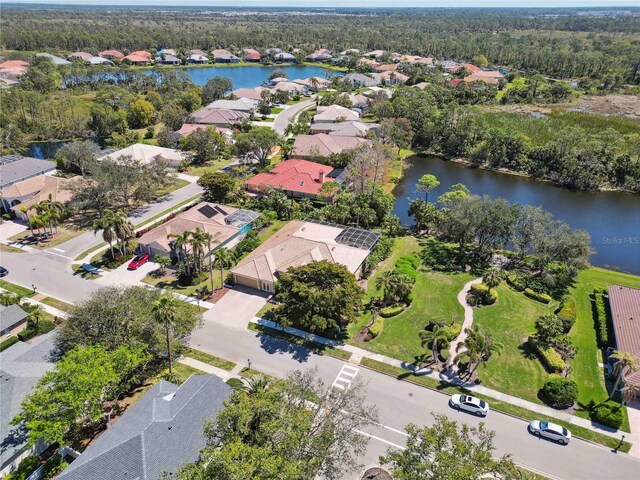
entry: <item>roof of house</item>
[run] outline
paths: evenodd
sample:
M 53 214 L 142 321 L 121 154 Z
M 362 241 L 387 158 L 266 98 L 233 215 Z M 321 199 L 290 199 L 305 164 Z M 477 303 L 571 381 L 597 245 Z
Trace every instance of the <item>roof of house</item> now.
M 325 178 L 325 182 L 331 180 L 327 176 L 333 169 L 332 167 L 318 163 L 300 159 L 291 159 L 278 163 L 270 172 L 262 172 L 248 179 L 246 182 L 247 187 L 252 190 L 262 190 L 268 187 L 317 195 L 323 183 L 320 180 L 320 173 L 324 172 Z
M 305 157 L 318 156 L 325 157 L 351 150 L 360 146 L 370 143 L 370 140 L 355 136 L 346 136 L 330 135 L 323 133 L 313 135 L 298 135 L 295 140 L 292 152 L 293 156 L 300 156 Z
M 305 86 L 295 83 L 287 81 L 281 81 L 277 83 L 273 88 L 274 90 L 293 91 L 299 92 L 301 93 L 305 91 Z
M 177 53 L 175 49 L 168 48 L 164 48 L 157 51 L 158 54 L 175 55 Z
M 620 351 L 629 353 L 634 356 L 640 356 L 640 289 L 618 285 L 612 285 L 608 287 L 608 294 L 613 326 L 617 348 Z M 625 381 L 633 384 L 640 385 L 640 370 L 629 374 L 625 376 Z
M 162 379 L 128 410 L 59 475 L 58 479 L 71 480 L 157 480 L 163 472 L 174 474 L 186 463 L 197 461 L 202 448 L 207 444 L 202 430 L 206 421 L 214 418 L 224 407 L 224 402 L 232 394 L 232 389 L 219 378 L 213 375 L 192 375 L 179 387 Z
M 198 49 L 191 49 L 193 50 L 189 50 L 189 54 L 192 55 L 197 55 L 206 56 L 206 52 L 203 51 Z
M 72 193 L 68 188 L 69 184 L 74 180 L 84 178 L 80 176 L 76 176 L 72 178 L 67 178 L 45 175 L 40 175 L 12 185 L 2 190 L 2 196 L 8 198 L 22 198 L 21 203 L 13 207 L 13 210 L 18 211 L 24 208 L 28 209 L 51 196 L 52 200 L 62 203 L 67 203 L 72 197 Z
M 393 71 L 385 71 L 381 73 L 376 73 L 372 74 L 373 77 L 381 81 L 394 80 L 398 82 L 403 83 L 407 81 L 409 77 L 399 72 Z
M 213 54 L 214 59 L 239 59 L 238 57 L 234 55 L 229 51 L 225 49 L 217 49 L 212 51 L 212 56 Z
M 258 50 L 250 48 L 246 48 L 242 49 L 243 53 L 248 54 L 257 53 L 259 54 Z
M 206 55 L 194 53 L 191 53 L 188 58 L 189 58 L 189 60 L 199 61 L 208 62 L 208 58 Z
M 384 55 L 384 51 L 382 50 L 376 50 L 368 52 L 364 54 L 363 55 L 363 56 L 368 57 L 380 57 Z
M 313 83 L 316 83 L 318 87 L 326 87 L 330 83 L 327 79 L 320 77 L 309 77 L 311 78 L 300 79 L 296 79 L 291 82 L 311 88 L 316 88 Z M 315 82 L 311 81 L 315 78 Z
M 130 55 L 134 55 L 144 57 L 150 60 L 154 57 L 153 56 L 150 52 L 143 50 L 139 50 L 141 51 L 135 51 L 130 53 Z
M 71 62 L 63 58 L 47 53 L 37 53 L 36 56 L 38 57 L 47 58 L 56 65 L 58 66 L 63 65 L 71 65 Z
M 112 64 L 113 62 L 107 58 L 101 57 L 97 56 L 99 57 L 93 57 L 88 60 L 90 64 L 94 65 L 103 64 Z
M 147 56 L 143 56 L 138 54 L 132 54 L 134 53 L 130 54 L 123 58 L 133 63 L 147 63 L 151 60 Z
M 339 119 L 343 119 L 343 121 L 356 121 L 360 119 L 360 117 L 358 113 L 345 107 L 338 105 L 332 105 L 330 106 L 319 106 L 317 109 L 317 113 L 313 119 L 314 122 L 325 121 L 335 121 Z
M 361 105 L 368 105 L 370 101 L 370 99 L 366 96 L 362 94 L 348 94 L 348 96 L 354 106 Z
M 233 132 L 229 129 L 224 127 L 211 126 L 202 124 L 194 124 L 185 123 L 181 127 L 177 132 L 180 136 L 188 136 L 196 131 L 201 129 L 212 128 L 223 135 L 228 137 L 232 136 Z
M 257 280 L 274 282 L 277 278 L 278 274 L 290 268 L 304 265 L 314 261 L 324 260 L 345 265 L 352 273 L 356 272 L 369 253 L 371 248 L 353 246 L 349 239 L 345 238 L 345 233 L 353 232 L 357 234 L 361 233 L 365 236 L 372 235 L 374 245 L 380 235 L 364 230 L 341 226 L 308 221 L 294 220 L 287 224 L 242 260 L 232 269 L 232 273 Z
M 26 446 L 26 432 L 19 427 L 10 425 L 10 421 L 18 414 L 23 400 L 32 390 L 42 376 L 54 367 L 54 361 L 52 357 L 54 331 L 35 338 L 28 342 L 18 342 L 0 353 L 0 381 L 2 386 L 0 390 L 0 471 Z
M 124 59 L 125 55 L 121 52 L 116 50 L 106 50 L 101 52 L 100 53 L 99 51 L 98 56 L 103 57 L 112 57 L 120 59 Z
M 85 61 L 89 61 L 94 56 L 90 53 L 86 52 L 74 52 L 69 55 L 68 54 L 68 58 L 75 58 L 80 59 Z
M 0 63 L 0 69 L 17 68 L 26 69 L 29 65 L 29 63 L 25 61 L 21 60 L 7 60 L 7 61 Z
M 232 95 L 238 98 L 245 98 L 260 101 L 262 98 L 262 91 L 269 91 L 269 89 L 262 87 L 255 87 L 253 88 L 239 88 L 232 91 Z
M 30 157 L 23 157 L 11 155 L 0 156 L 0 188 L 4 189 L 7 186 L 18 182 L 28 178 L 56 170 L 56 163 L 51 161 L 43 160 Z
M 194 123 L 221 125 L 226 125 L 231 126 L 242 122 L 250 117 L 249 113 L 237 110 L 233 110 L 205 107 L 191 114 Z
M 462 80 L 466 83 L 470 83 L 476 81 L 484 82 L 491 84 L 497 84 L 501 78 L 505 78 L 503 74 L 497 71 L 493 70 L 482 70 L 478 69 L 468 76 Z
M 379 124 L 371 123 L 364 123 L 357 121 L 345 121 L 347 122 L 333 123 L 319 123 L 311 125 L 311 132 L 325 132 L 329 135 L 346 136 L 364 136 L 371 130 L 379 130 Z
M 4 331 L 10 329 L 26 320 L 29 314 L 23 310 L 18 304 L 13 304 L 8 306 L 0 305 L 0 331 Z
M 367 85 L 377 85 L 379 82 L 375 79 L 369 76 L 359 73 L 353 73 L 347 74 L 344 78 L 349 81 L 353 83 L 361 83 Z
M 246 112 L 250 112 L 254 110 L 258 102 L 258 101 L 253 99 L 247 98 L 239 98 L 234 100 L 222 99 L 214 101 L 207 106 L 207 108 L 214 108 L 230 110 Z
M 374 70 L 378 72 L 392 71 L 396 71 L 398 69 L 398 65 L 394 63 L 392 64 L 385 64 L 374 67 Z
M 293 54 L 285 52 L 279 52 L 274 55 L 274 58 L 281 60 L 285 59 L 288 60 L 293 60 L 296 58 Z
M 180 59 L 178 58 L 174 55 L 169 54 L 165 54 L 164 57 L 165 58 L 159 57 L 155 60 L 167 63 L 173 63 L 180 62 Z
M 250 52 L 246 54 L 244 58 L 246 60 L 253 60 L 253 61 L 262 59 L 260 53 L 256 52 Z
M 110 153 L 99 158 L 99 160 L 108 159 L 117 161 L 121 156 L 129 156 L 145 164 L 151 163 L 153 161 L 165 161 L 169 163 L 178 163 L 184 158 L 182 153 L 174 149 L 144 144 L 140 143 L 136 143 L 120 150 Z

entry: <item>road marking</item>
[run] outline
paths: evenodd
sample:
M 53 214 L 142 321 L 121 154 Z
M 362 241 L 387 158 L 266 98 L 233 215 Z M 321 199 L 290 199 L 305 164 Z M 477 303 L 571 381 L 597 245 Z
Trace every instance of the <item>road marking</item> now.
M 71 258 L 66 256 L 59 253 L 54 252 L 50 250 L 45 250 L 44 253 L 53 255 L 64 258 L 68 260 L 72 260 Z
M 405 450 L 407 448 L 404 446 L 402 446 L 389 441 L 379 437 L 373 435 L 357 429 L 353 429 L 353 431 L 359 434 L 370 438 L 381 442 L 393 447 L 397 448 L 401 450 Z
M 344 364 L 340 372 L 334 381 L 332 385 L 333 388 L 338 388 L 344 390 L 348 389 L 358 373 L 360 369 L 350 365 Z
M 51 250 L 55 250 L 55 251 L 64 253 L 66 251 L 58 248 L 51 248 Z

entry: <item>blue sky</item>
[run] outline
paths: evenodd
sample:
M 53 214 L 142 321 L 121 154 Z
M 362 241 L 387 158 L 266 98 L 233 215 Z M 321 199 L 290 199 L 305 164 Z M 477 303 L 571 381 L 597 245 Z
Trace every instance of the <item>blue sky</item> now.
M 510 0 L 351 0 L 347 1 L 325 0 L 184 0 L 44 0 L 12 0 L 8 2 L 0 0 L 0 3 L 38 3 L 61 4 L 94 5 L 135 5 L 158 6 L 275 6 L 302 7 L 459 7 L 557 7 L 632 6 L 636 7 L 640 6 L 639 0 L 522 0 L 518 1 Z

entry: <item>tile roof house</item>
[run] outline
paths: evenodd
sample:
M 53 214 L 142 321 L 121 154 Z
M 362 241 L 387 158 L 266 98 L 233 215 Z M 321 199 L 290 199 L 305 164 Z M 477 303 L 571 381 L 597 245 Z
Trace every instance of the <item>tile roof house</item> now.
M 279 52 L 274 55 L 274 58 L 276 62 L 281 63 L 295 63 L 297 60 L 295 56 L 293 54 L 285 52 Z
M 130 53 L 130 55 L 134 55 L 144 57 L 148 59 L 149 61 L 153 59 L 153 55 L 149 52 L 144 50 L 139 50 L 141 51 L 135 51 Z
M 86 52 L 74 52 L 67 56 L 70 60 L 74 59 L 86 61 L 88 62 L 94 56 L 90 53 Z
M 229 51 L 225 49 L 217 49 L 212 51 L 212 55 L 216 63 L 239 63 L 240 61 L 239 57 L 235 56 Z
M 191 116 L 193 123 L 212 125 L 216 126 L 232 128 L 243 123 L 243 122 L 251 118 L 247 112 L 218 108 L 205 107 L 192 113 Z
M 337 123 L 341 121 L 359 121 L 360 117 L 358 113 L 345 107 L 338 105 L 332 105 L 330 106 L 319 106 L 317 109 L 317 113 L 313 118 L 313 123 Z
M 180 59 L 174 55 L 170 54 L 164 54 L 155 58 L 156 63 L 158 63 L 168 65 L 179 65 L 180 63 Z
M 3 210 L 7 211 L 11 210 L 14 215 L 24 221 L 29 221 L 29 209 L 40 202 L 49 198 L 49 195 L 55 201 L 65 204 L 72 198 L 72 193 L 68 188 L 72 181 L 83 178 L 79 176 L 71 178 L 65 178 L 48 175 L 39 175 L 11 185 L 2 189 L 0 192 Z M 26 213 L 21 210 L 26 207 L 27 209 Z
M 344 76 L 344 79 L 348 81 L 355 87 L 373 87 L 378 85 L 379 81 L 369 76 L 359 73 L 351 73 Z
M 331 175 L 334 168 L 322 164 L 301 159 L 290 159 L 278 163 L 271 171 L 259 173 L 245 181 L 245 185 L 247 190 L 255 192 L 262 192 L 266 191 L 270 188 L 277 189 L 281 189 L 289 196 L 296 198 L 305 198 L 316 199 L 322 186 L 325 182 L 334 181 Z
M 628 353 L 635 357 L 640 357 L 640 289 L 618 285 L 612 285 L 608 287 L 608 294 L 616 346 L 619 351 Z M 623 379 L 627 384 L 636 385 L 640 386 L 640 370 L 635 372 L 628 372 Z
M 209 60 L 207 56 L 203 54 L 191 53 L 187 59 L 187 62 L 193 64 L 206 64 L 210 61 Z
M 370 100 L 367 96 L 360 94 L 348 94 L 348 97 L 350 101 L 351 101 L 354 108 L 363 109 L 369 106 Z
M 162 54 L 175 56 L 177 53 L 175 49 L 167 48 L 162 48 L 164 49 L 159 49 L 157 52 L 158 55 L 164 55 Z
M 479 82 L 483 82 L 489 84 L 496 85 L 499 83 L 500 79 L 505 78 L 503 74 L 497 71 L 491 70 L 484 70 L 478 69 L 468 76 L 462 80 L 466 83 Z
M 14 469 L 18 466 L 20 460 L 31 453 L 39 455 L 47 446 L 39 442 L 32 448 L 27 448 L 25 431 L 18 426 L 10 426 L 10 421 L 19 413 L 21 405 L 24 399 L 33 389 L 41 377 L 54 367 L 54 348 L 53 339 L 56 334 L 55 330 L 35 338 L 28 342 L 18 342 L 0 353 L 0 419 L 0 478 Z
M 198 228 L 214 237 L 213 243 L 216 249 L 223 247 L 231 248 L 246 235 L 251 228 L 251 223 L 260 216 L 260 213 L 224 205 L 206 202 L 201 202 L 157 227 L 145 232 L 138 240 L 141 250 L 152 255 L 161 254 L 169 256 L 173 255 L 173 240 L 167 237 L 172 234 L 181 234 L 187 231 L 194 231 Z
M 141 55 L 133 53 L 124 57 L 124 60 L 127 61 L 132 64 L 139 65 L 146 65 L 150 63 L 151 62 L 151 58 Z
M 307 93 L 308 89 L 305 85 L 302 85 L 297 83 L 286 81 L 281 81 L 276 83 L 272 90 L 279 91 L 287 91 L 290 95 L 301 94 L 303 95 Z
M 29 65 L 29 63 L 25 61 L 21 60 L 8 60 L 1 63 L 0 64 L 0 69 L 10 69 L 15 68 L 26 69 Z
M 380 124 L 370 123 L 364 123 L 357 121 L 345 121 L 347 122 L 333 123 L 315 123 L 311 124 L 311 134 L 327 133 L 329 135 L 360 137 L 366 137 L 370 131 L 377 133 L 380 127 Z
M 384 71 L 386 72 L 372 74 L 373 78 L 376 78 L 380 84 L 386 85 L 388 86 L 393 85 L 404 84 L 409 78 L 409 77 L 399 72 L 391 71 Z
M 293 80 L 293 84 L 294 83 L 301 85 L 312 91 L 318 91 L 323 90 L 327 88 L 330 82 L 326 79 L 321 77 L 310 77 L 312 78 L 298 79 Z
M 17 304 L 13 304 L 8 306 L 0 305 L 0 340 L 3 340 L 7 337 L 16 335 L 27 327 L 28 314 Z
M 231 395 L 232 389 L 219 378 L 213 375 L 192 375 L 180 387 L 162 379 L 130 408 L 56 478 L 63 480 L 157 480 L 165 472 L 172 476 L 185 464 L 198 460 L 200 452 L 206 445 L 203 428 L 206 421 L 214 418 L 224 407 L 224 403 Z
M 310 221 L 295 220 L 288 223 L 237 264 L 231 271 L 235 283 L 263 291 L 274 292 L 278 276 L 289 268 L 305 265 L 313 261 L 325 260 L 330 262 L 343 264 L 349 271 L 358 276 L 364 261 L 377 241 L 380 234 L 360 229 Z
M 243 53 L 245 54 L 244 59 L 245 62 L 260 62 L 261 60 L 261 55 L 257 50 L 253 49 L 243 49 Z
M 71 62 L 63 58 L 47 53 L 40 53 L 36 54 L 37 57 L 46 58 L 50 60 L 55 66 L 71 65 Z
M 125 56 L 122 52 L 115 50 L 104 50 L 106 51 L 99 52 L 97 56 L 105 58 L 112 60 L 122 60 L 126 57 Z
M 198 49 L 192 49 L 188 51 L 190 55 L 200 55 L 205 56 L 207 55 L 205 51 Z
M 214 101 L 205 108 L 213 108 L 230 110 L 242 112 L 246 112 L 248 115 L 254 112 L 259 101 L 247 98 L 239 98 L 234 100 L 222 99 Z
M 155 161 L 160 161 L 165 162 L 170 166 L 175 168 L 179 166 L 185 157 L 184 154 L 174 149 L 138 143 L 108 154 L 97 159 L 100 160 L 108 159 L 116 161 L 122 156 L 129 157 L 138 160 L 143 164 L 148 164 Z
M 233 133 L 230 129 L 223 127 L 219 127 L 207 125 L 199 124 L 192 124 L 186 123 L 181 126 L 181 128 L 176 132 L 180 137 L 187 136 L 193 133 L 197 130 L 209 128 L 213 128 L 219 133 L 225 136 L 228 144 L 232 142 Z
M 270 91 L 270 89 L 263 87 L 255 87 L 253 88 L 239 88 L 231 92 L 232 95 L 238 98 L 244 98 L 252 100 L 259 101 L 258 102 L 262 100 L 262 92 L 266 91 Z
M 368 52 L 362 55 L 365 57 L 372 58 L 379 58 L 383 56 L 385 52 L 382 50 L 376 50 Z
M 8 186 L 26 179 L 48 173 L 54 173 L 56 169 L 56 163 L 51 161 L 38 159 L 30 157 L 24 157 L 11 155 L 0 156 L 0 189 L 4 189 Z
M 295 140 L 291 154 L 297 158 L 308 159 L 312 159 L 315 157 L 327 157 L 333 154 L 339 154 L 370 143 L 372 141 L 356 136 L 347 136 L 329 135 L 325 133 L 321 133 L 316 135 L 298 135 Z
M 92 65 L 107 65 L 112 66 L 113 62 L 110 60 L 106 58 L 97 56 L 99 57 L 93 57 L 89 59 L 89 63 Z
M 318 49 L 311 54 L 306 57 L 307 62 L 308 61 L 324 61 L 329 60 L 332 56 L 331 51 L 327 49 Z
M 398 65 L 394 63 L 390 64 L 385 64 L 379 65 L 374 67 L 373 70 L 380 73 L 382 72 L 391 71 L 397 71 L 398 67 Z

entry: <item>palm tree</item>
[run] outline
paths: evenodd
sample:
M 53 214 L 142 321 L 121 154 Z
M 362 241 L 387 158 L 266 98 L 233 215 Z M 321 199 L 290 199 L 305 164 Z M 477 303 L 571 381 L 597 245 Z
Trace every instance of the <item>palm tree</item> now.
M 312 77 L 310 80 L 311 87 L 316 90 L 318 89 L 319 83 L 318 79 L 316 77 Z
M 51 192 L 46 199 L 41 201 L 35 206 L 36 210 L 46 218 L 48 222 L 52 236 L 54 232 L 54 226 L 58 227 L 57 226 L 57 222 L 61 220 L 61 215 L 64 209 L 64 206 L 61 202 L 53 200 Z
M 122 209 L 112 214 L 113 228 L 120 245 L 121 254 L 126 255 L 127 242 L 135 237 L 135 228 L 131 222 L 127 218 L 126 214 Z
M 115 256 L 113 246 L 113 241 L 117 239 L 116 234 L 114 227 L 113 221 L 113 212 L 110 210 L 105 210 L 103 218 L 94 221 L 92 228 L 93 228 L 94 236 L 96 235 L 98 231 L 102 230 L 102 235 L 103 241 L 107 242 L 109 245 L 112 259 L 115 259 Z
M 448 333 L 445 327 L 441 324 L 436 323 L 432 330 L 425 330 L 420 332 L 421 346 L 424 348 L 430 348 L 433 361 L 439 363 L 438 356 L 439 347 L 446 345 L 449 341 Z
M 489 288 L 493 288 L 497 287 L 500 283 L 502 279 L 502 272 L 498 267 L 492 266 L 487 270 L 483 276 L 483 283 L 489 287 Z
M 611 400 L 617 391 L 620 382 L 625 374 L 637 371 L 640 367 L 640 358 L 634 356 L 628 352 L 624 352 L 617 350 L 610 355 L 610 358 L 617 360 L 613 365 L 613 372 L 616 377 L 612 391 L 608 399 Z
M 178 260 L 182 260 L 187 254 L 186 247 L 189 243 L 189 239 L 191 235 L 191 231 L 185 231 L 180 234 L 169 234 L 168 237 L 170 239 L 174 239 L 173 246 L 174 252 Z
M 259 374 L 261 375 L 256 375 L 249 378 L 245 387 L 243 388 L 249 396 L 250 396 L 263 391 L 269 388 L 273 383 L 272 379 L 265 375 Z
M 629 384 L 621 389 L 622 397 L 622 403 L 626 405 L 627 404 L 637 398 L 640 394 L 640 385 L 635 385 Z
M 394 273 L 391 269 L 382 273 L 376 280 L 376 288 L 381 289 L 383 294 L 383 300 L 385 304 L 388 304 L 389 298 L 390 298 L 391 288 L 393 284 L 393 279 Z
M 172 364 L 171 341 L 170 334 L 172 329 L 173 329 L 178 316 L 179 301 L 170 294 L 167 294 L 152 303 L 152 310 L 155 321 L 164 326 L 165 330 L 167 349 L 167 357 L 170 374 L 173 374 Z
M 208 253 L 209 274 L 211 286 L 211 292 L 213 293 L 214 290 L 213 271 L 212 244 L 212 242 L 220 243 L 216 239 L 218 235 L 214 236 L 209 233 L 204 233 L 203 237 L 207 243 Z
M 171 262 L 171 260 L 166 255 L 158 254 L 156 255 L 155 256 L 155 262 L 159 265 L 161 274 L 165 274 L 166 268 Z
M 485 365 L 487 361 L 491 358 L 494 353 L 499 354 L 503 346 L 494 340 L 492 336 L 481 332 L 476 324 L 473 327 L 465 330 L 467 336 L 465 340 L 457 346 L 457 351 L 463 350 L 468 355 L 470 362 L 473 366 L 469 373 L 469 378 L 471 378 L 480 364 Z
M 221 248 L 215 251 L 215 259 L 220 269 L 221 282 L 221 286 L 225 285 L 224 284 L 224 270 L 225 266 L 227 266 L 231 263 L 232 257 L 231 252 L 226 248 Z
M 202 270 L 202 267 L 204 255 L 204 249 L 208 242 L 205 232 L 199 228 L 195 228 L 197 229 L 191 234 L 191 238 L 189 242 L 192 248 L 192 252 L 195 260 L 196 269 L 198 273 Z
M 28 313 L 28 323 L 33 325 L 37 328 L 41 320 L 45 319 L 45 312 L 40 305 L 28 305 L 21 305 Z

